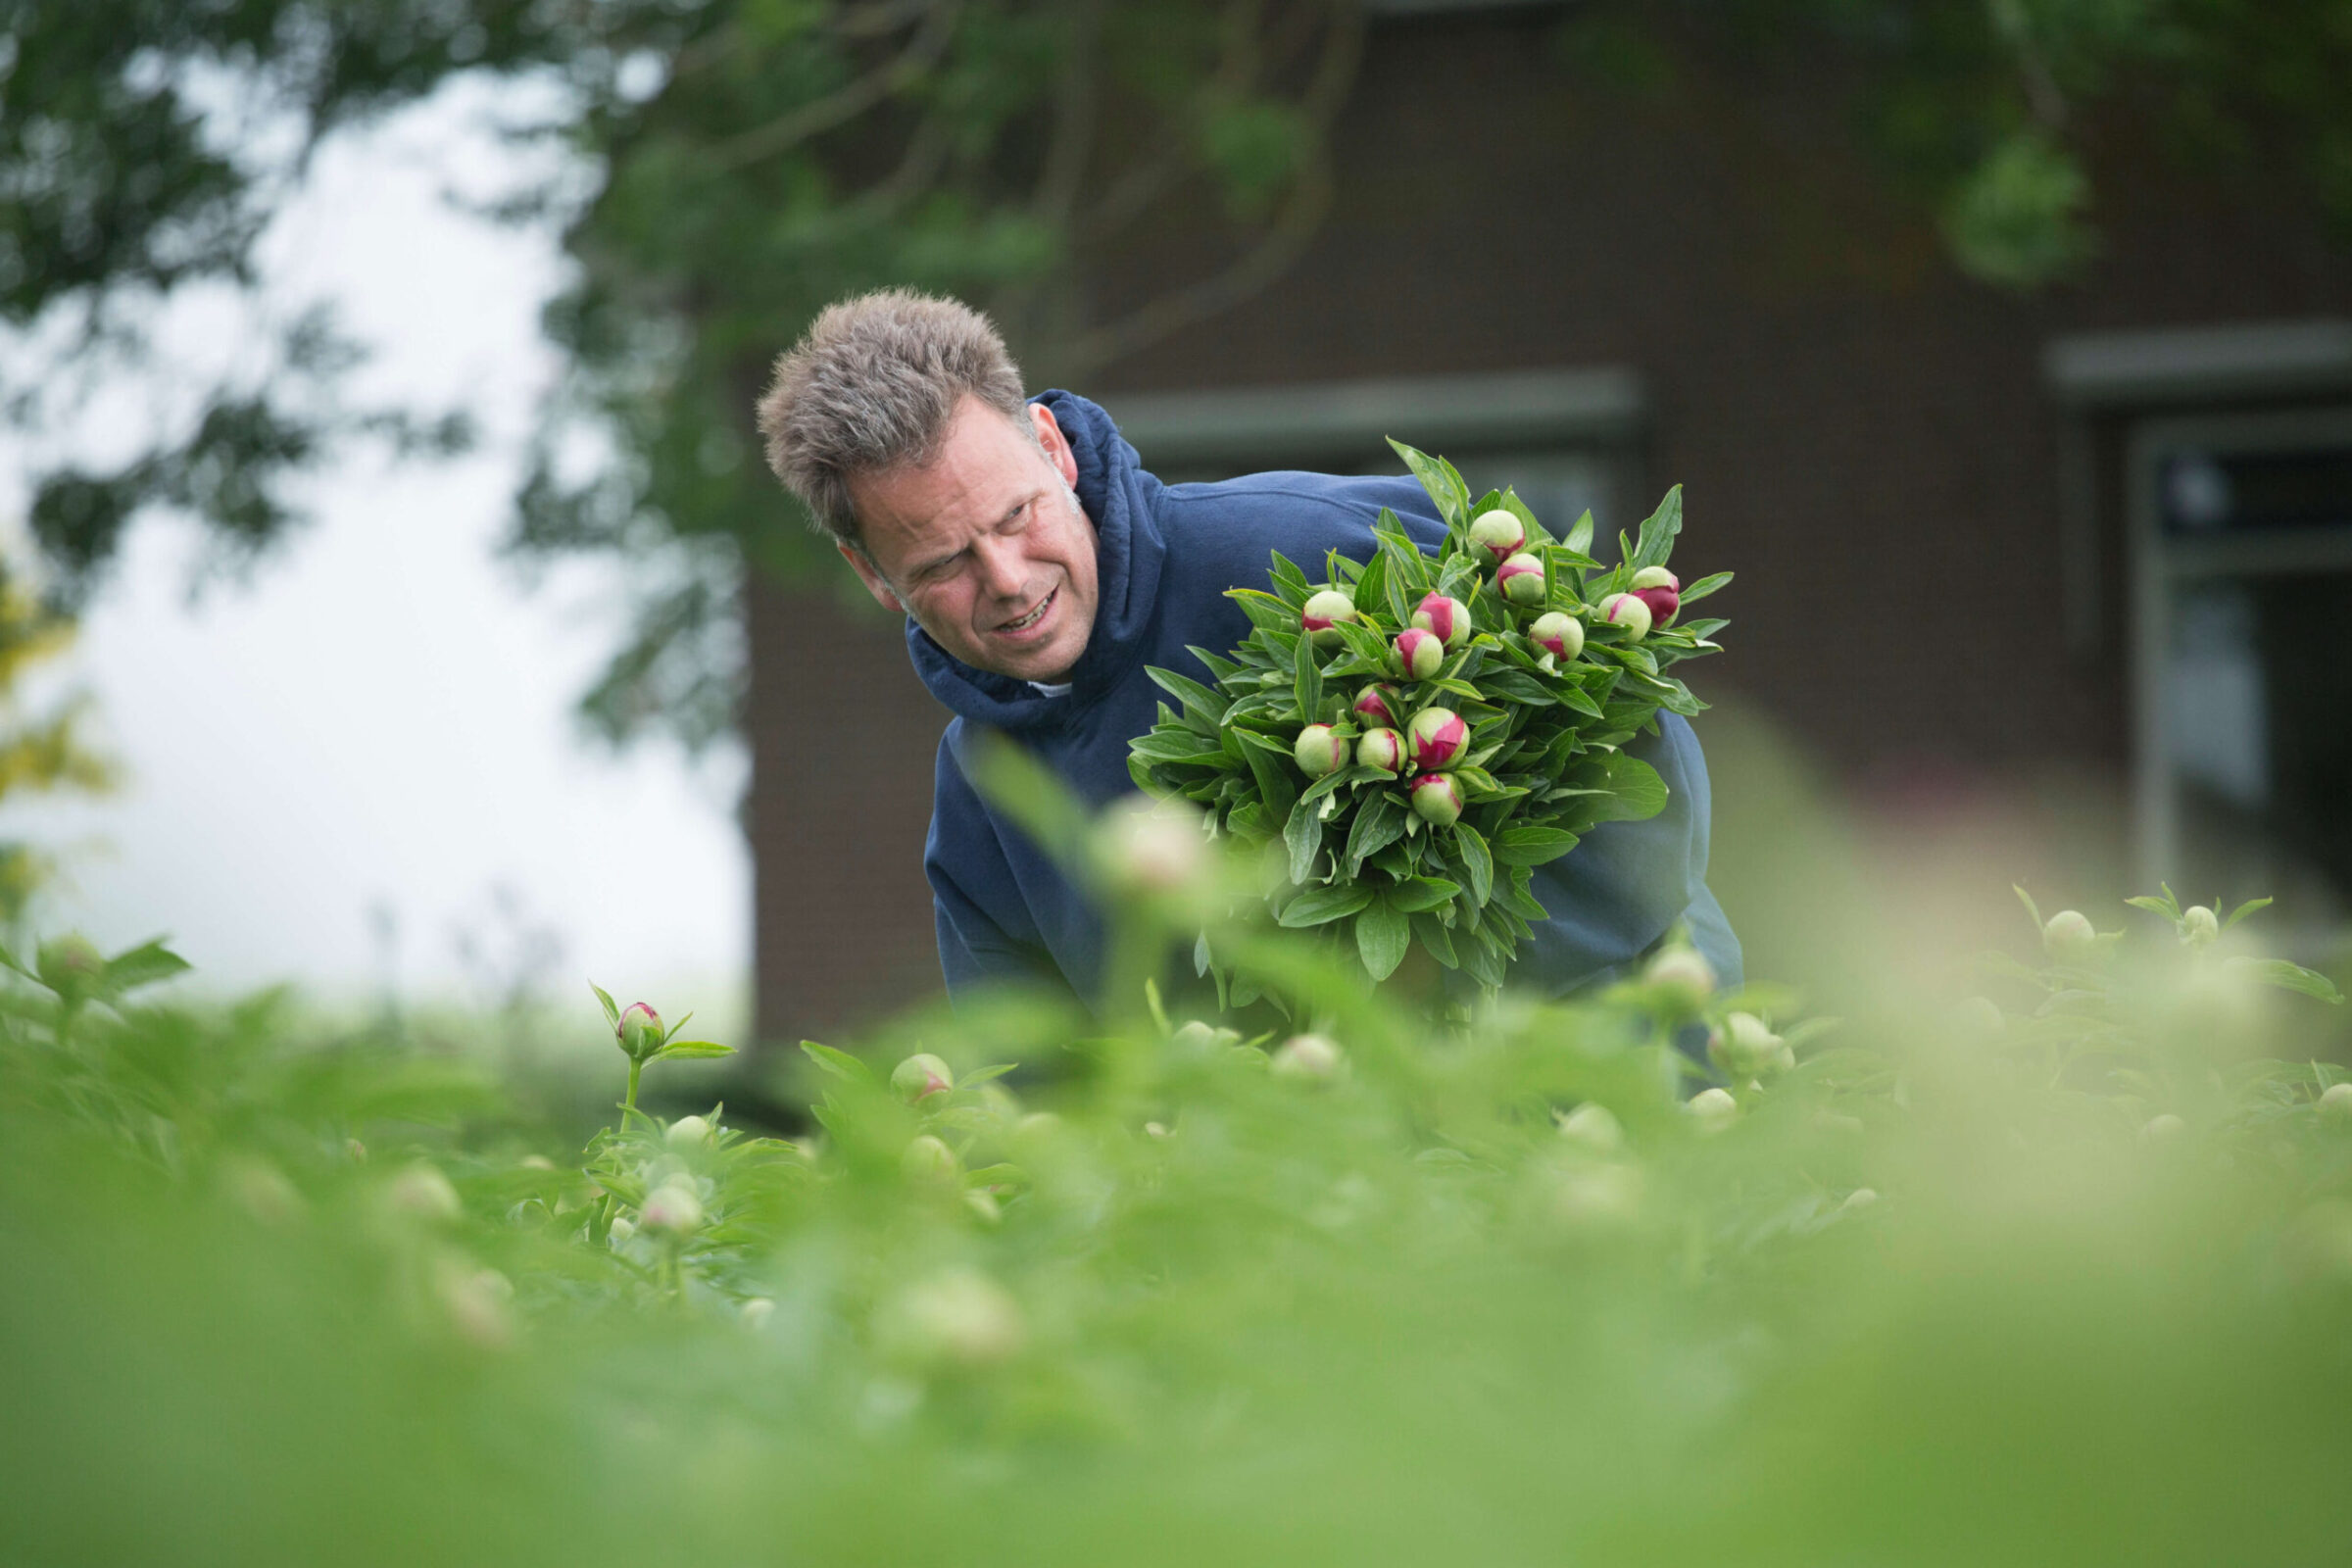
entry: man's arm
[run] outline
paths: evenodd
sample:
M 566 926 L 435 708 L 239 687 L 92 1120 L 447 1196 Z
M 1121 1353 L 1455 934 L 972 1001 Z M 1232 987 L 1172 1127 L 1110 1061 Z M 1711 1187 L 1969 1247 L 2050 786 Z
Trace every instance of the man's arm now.
M 1532 973 L 1555 996 L 1607 978 L 1642 956 L 1679 920 L 1689 919 L 1694 940 L 1724 984 L 1737 984 L 1740 973 L 1740 946 L 1706 885 L 1712 798 L 1705 760 L 1689 722 L 1677 714 L 1659 713 L 1659 735 L 1638 737 L 1627 752 L 1656 768 L 1669 791 L 1665 808 L 1653 818 L 1599 824 L 1567 856 L 1538 869 L 1532 890 L 1551 917 L 1536 926 Z
M 1071 989 L 1033 929 L 1007 931 L 1007 922 L 1026 927 L 1015 879 L 984 806 L 956 763 L 950 738 L 943 738 L 936 760 L 934 809 L 926 844 L 924 869 L 934 895 L 936 934 L 944 978 L 952 1000 L 960 1000 L 990 983 L 1013 982 L 1048 986 L 1066 992 Z

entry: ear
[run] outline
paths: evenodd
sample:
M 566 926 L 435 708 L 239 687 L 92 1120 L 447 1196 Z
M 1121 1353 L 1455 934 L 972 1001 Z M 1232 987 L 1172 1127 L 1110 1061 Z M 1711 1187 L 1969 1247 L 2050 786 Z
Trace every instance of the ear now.
M 1065 483 L 1074 487 L 1078 471 L 1074 454 L 1051 408 L 1043 403 L 1032 402 L 1027 407 L 1039 440 L 1048 458 L 1060 473 Z
M 892 591 L 888 583 L 865 558 L 847 544 L 837 544 L 837 549 L 874 598 L 884 609 L 896 612 L 905 612 L 905 608 Z

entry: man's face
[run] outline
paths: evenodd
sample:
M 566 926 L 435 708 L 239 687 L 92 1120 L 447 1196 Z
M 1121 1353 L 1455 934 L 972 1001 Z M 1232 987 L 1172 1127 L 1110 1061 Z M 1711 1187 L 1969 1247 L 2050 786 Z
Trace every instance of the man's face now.
M 1088 646 L 1099 595 L 1096 531 L 1073 494 L 1076 462 L 1050 409 L 1032 403 L 1026 409 L 1039 440 L 995 410 L 968 396 L 954 415 L 942 448 L 931 464 L 861 477 L 849 486 L 870 562 L 845 546 L 841 552 L 882 605 L 910 614 L 943 649 L 968 665 L 1030 681 L 1064 680 Z

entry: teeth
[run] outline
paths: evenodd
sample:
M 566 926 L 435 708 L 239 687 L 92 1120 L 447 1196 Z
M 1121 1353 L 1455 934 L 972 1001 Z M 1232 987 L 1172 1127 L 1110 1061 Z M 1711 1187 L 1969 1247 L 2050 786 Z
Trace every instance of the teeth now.
M 1050 593 L 1046 600 L 1041 601 L 1038 607 L 1014 622 L 1007 623 L 1004 629 L 1011 631 L 1024 630 L 1038 622 L 1054 597 Z

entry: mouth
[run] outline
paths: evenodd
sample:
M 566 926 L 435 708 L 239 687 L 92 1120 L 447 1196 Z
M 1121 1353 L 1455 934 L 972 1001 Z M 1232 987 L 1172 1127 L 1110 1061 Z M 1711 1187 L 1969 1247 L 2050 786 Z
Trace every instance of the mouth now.
M 994 629 L 999 635 L 1020 636 L 1039 625 L 1058 597 L 1058 588 L 1048 594 L 1032 611 L 1015 620 L 1004 623 Z

